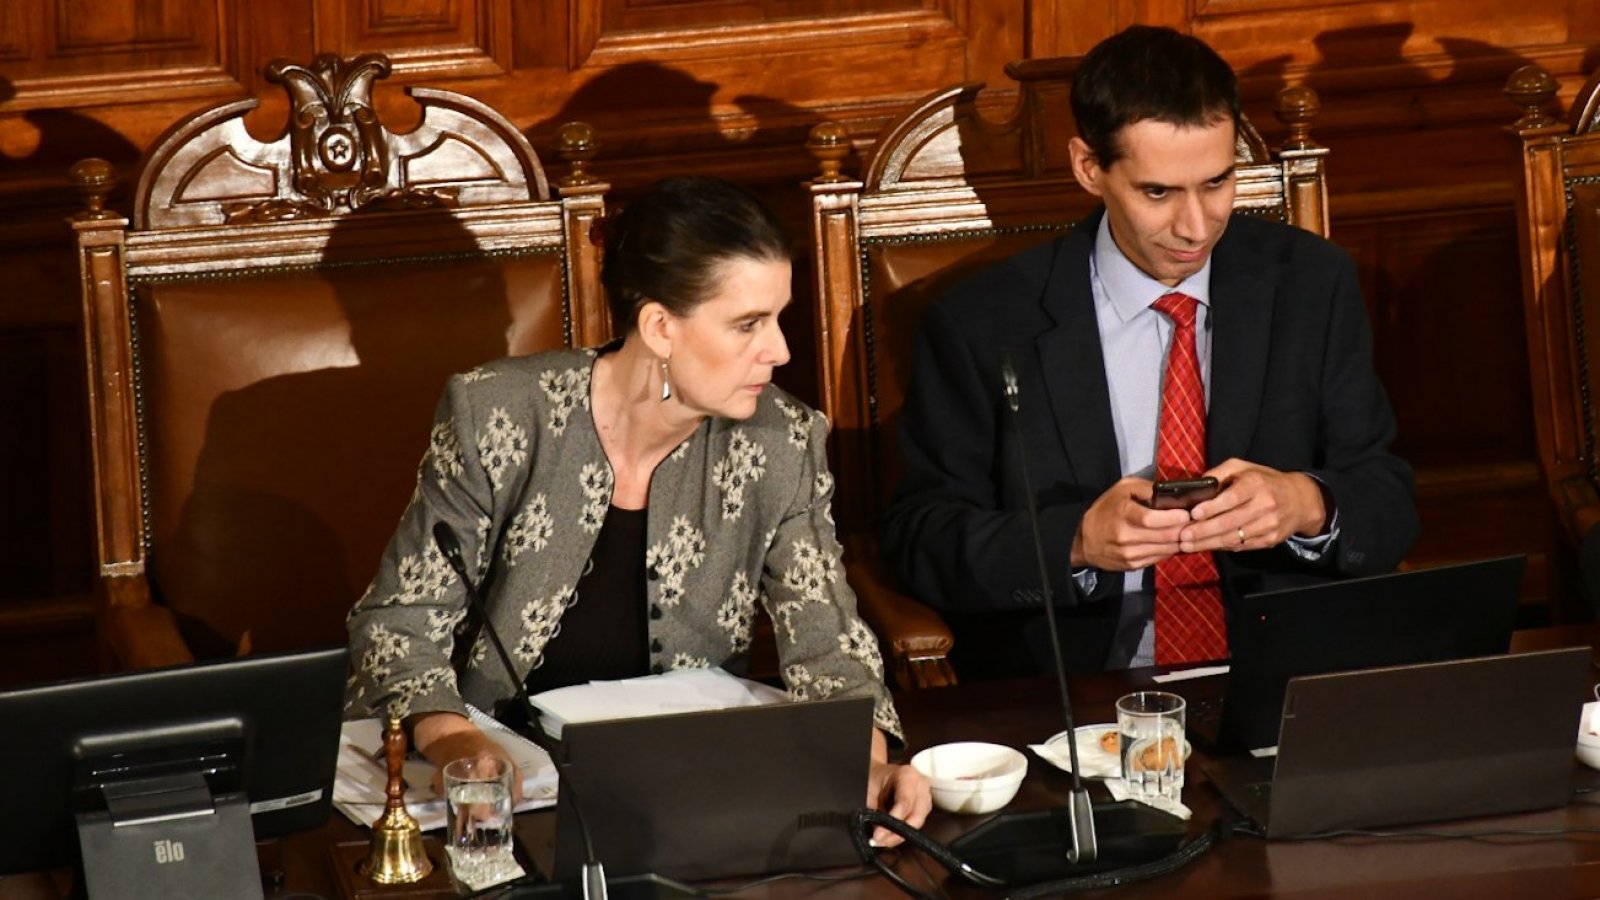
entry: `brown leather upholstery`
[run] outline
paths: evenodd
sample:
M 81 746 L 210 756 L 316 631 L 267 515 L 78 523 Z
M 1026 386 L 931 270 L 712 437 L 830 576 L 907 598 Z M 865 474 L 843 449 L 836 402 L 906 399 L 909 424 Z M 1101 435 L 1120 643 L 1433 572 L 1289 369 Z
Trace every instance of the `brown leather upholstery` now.
M 1576 544 L 1600 522 L 1600 473 L 1597 469 L 1595 399 L 1600 396 L 1600 262 L 1600 70 L 1578 94 L 1567 122 L 1560 122 L 1542 113 L 1557 93 L 1558 83 L 1535 64 L 1512 73 L 1506 91 L 1525 113 L 1509 130 L 1519 160 L 1517 213 L 1534 414 L 1542 468 L 1550 495 L 1567 534 Z
M 392 134 L 356 115 L 303 116 L 329 126 L 305 139 L 294 132 L 274 144 L 257 144 L 237 125 L 252 102 L 210 109 L 174 127 L 141 174 L 133 223 L 98 208 L 108 184 L 103 164 L 81 163 L 75 177 L 89 191 L 91 207 L 76 223 L 83 262 L 99 520 L 104 639 L 116 665 L 149 665 L 251 649 L 268 651 L 345 641 L 344 616 L 366 585 L 412 490 L 445 377 L 499 356 L 604 339 L 607 330 L 598 283 L 598 249 L 587 236 L 606 187 L 583 175 L 581 161 L 552 200 L 537 158 L 522 135 L 496 114 L 460 95 L 414 89 L 425 110 L 421 127 L 405 135 Z M 318 77 L 357 88 L 346 93 L 357 108 L 388 64 L 379 57 L 278 72 L 300 112 Z M 574 159 L 585 159 L 586 128 L 565 131 Z
M 1072 132 L 1066 96 L 1075 59 L 1016 62 L 1007 70 L 1021 85 L 1021 100 L 1012 115 L 999 123 L 981 116 L 975 103 L 983 84 L 962 85 L 932 94 L 882 132 L 859 181 L 840 172 L 850 148 L 845 130 L 829 122 L 815 127 L 807 146 L 821 163 L 822 175 L 811 183 L 818 315 L 819 378 L 825 411 L 833 422 L 839 526 L 849 552 L 848 571 L 870 624 L 891 642 L 888 655 L 902 686 L 951 684 L 956 678 L 946 658 L 952 645 L 951 632 L 932 610 L 897 592 L 875 549 L 879 517 L 899 478 L 899 460 L 895 445 L 904 390 L 909 380 L 916 325 L 925 307 L 958 278 L 1068 229 L 1098 204 L 1070 175 L 1066 143 Z M 1237 211 L 1282 219 L 1326 236 L 1325 150 L 1309 140 L 1309 124 L 1317 109 L 1316 95 L 1304 87 L 1282 91 L 1275 110 L 1291 132 L 1286 149 L 1272 155 L 1249 123 L 1239 136 Z

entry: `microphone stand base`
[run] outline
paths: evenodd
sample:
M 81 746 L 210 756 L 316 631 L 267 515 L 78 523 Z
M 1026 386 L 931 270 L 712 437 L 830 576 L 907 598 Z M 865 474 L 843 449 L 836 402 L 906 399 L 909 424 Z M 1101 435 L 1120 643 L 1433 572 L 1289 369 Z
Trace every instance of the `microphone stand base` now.
M 1188 822 L 1139 802 L 1094 803 L 1093 814 L 1098 842 L 1098 857 L 1093 861 L 1075 865 L 1068 862 L 1066 854 L 1072 843 L 1070 807 L 996 816 L 952 842 L 948 849 L 975 869 L 1011 884 L 1030 884 L 1118 869 L 1154 861 L 1175 852 L 1188 831 Z

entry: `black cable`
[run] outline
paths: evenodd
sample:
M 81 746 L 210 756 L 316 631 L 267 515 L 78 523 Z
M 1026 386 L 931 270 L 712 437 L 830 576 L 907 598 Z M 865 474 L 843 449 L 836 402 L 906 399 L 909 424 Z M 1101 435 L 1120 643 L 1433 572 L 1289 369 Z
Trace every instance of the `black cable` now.
M 903 838 L 907 847 L 925 853 L 950 871 L 972 884 L 985 887 L 1003 887 L 1005 882 L 976 869 L 952 853 L 949 849 L 928 837 L 921 831 L 886 813 L 868 808 L 860 808 L 852 815 L 851 837 L 858 854 L 864 862 L 873 867 L 907 893 L 924 900 L 930 900 L 930 895 L 912 885 L 885 863 L 870 844 L 869 837 L 874 827 L 881 827 Z

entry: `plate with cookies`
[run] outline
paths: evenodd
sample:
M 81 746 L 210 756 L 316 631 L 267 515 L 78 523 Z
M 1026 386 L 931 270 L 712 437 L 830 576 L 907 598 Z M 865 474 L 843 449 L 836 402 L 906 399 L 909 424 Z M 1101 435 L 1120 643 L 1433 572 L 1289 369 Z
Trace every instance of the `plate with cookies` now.
M 1115 723 L 1079 725 L 1075 730 L 1079 760 L 1082 770 L 1081 777 L 1094 779 L 1116 778 L 1121 776 L 1121 764 L 1119 756 L 1120 738 Z M 1043 744 L 1029 747 L 1040 757 L 1063 771 L 1071 771 L 1070 755 L 1067 731 L 1062 731 L 1052 736 Z M 1186 759 L 1192 749 L 1185 740 L 1183 751 Z

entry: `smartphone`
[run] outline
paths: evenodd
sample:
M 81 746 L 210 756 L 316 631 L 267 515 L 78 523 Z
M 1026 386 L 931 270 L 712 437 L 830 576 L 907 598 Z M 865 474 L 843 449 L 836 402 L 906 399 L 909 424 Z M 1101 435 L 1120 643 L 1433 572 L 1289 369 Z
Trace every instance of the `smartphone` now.
M 1220 487 L 1218 480 L 1210 475 L 1197 478 L 1155 481 L 1149 506 L 1156 509 L 1188 509 L 1203 501 L 1213 498 L 1218 494 Z

